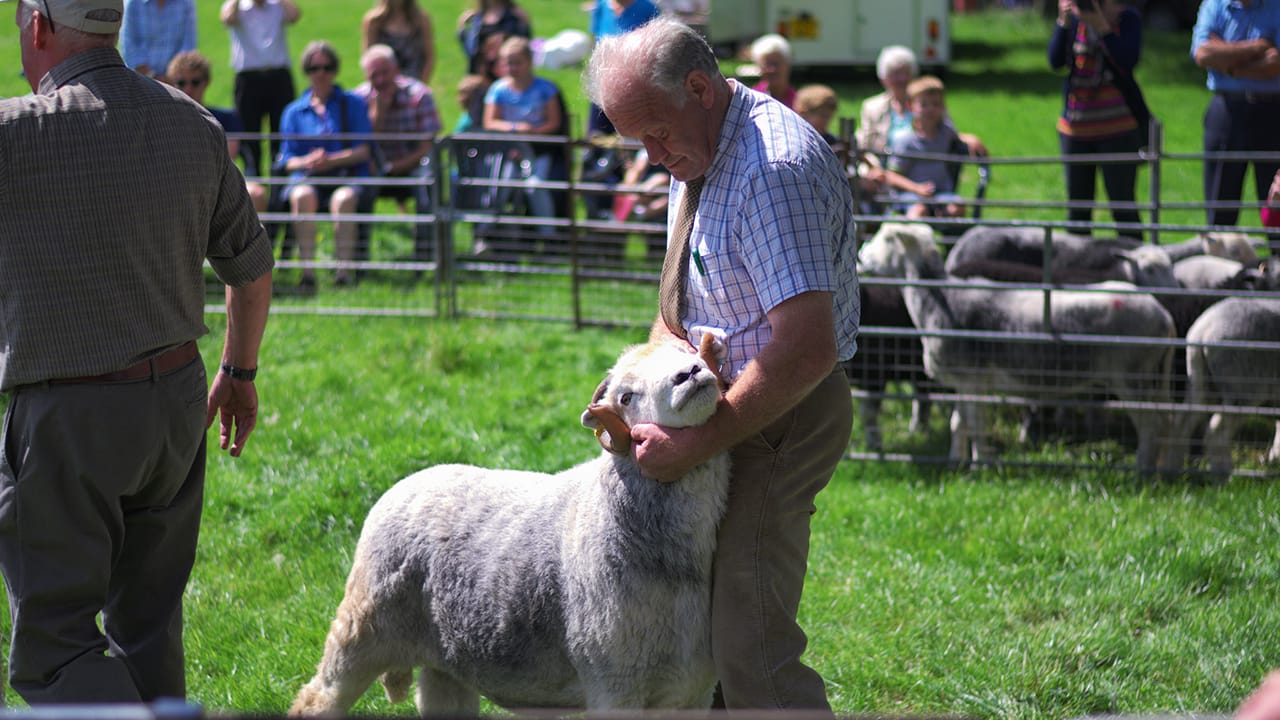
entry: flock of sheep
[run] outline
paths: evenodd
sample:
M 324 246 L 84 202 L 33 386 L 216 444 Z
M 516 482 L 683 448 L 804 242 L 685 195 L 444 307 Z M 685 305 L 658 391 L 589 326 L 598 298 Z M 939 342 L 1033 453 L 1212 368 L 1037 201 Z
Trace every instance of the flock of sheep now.
M 1137 432 L 1136 467 L 1142 472 L 1182 472 L 1196 446 L 1212 474 L 1231 475 L 1233 435 L 1245 416 L 1230 409 L 1280 407 L 1280 363 L 1275 344 L 1280 338 L 1280 258 L 1259 259 L 1254 244 L 1243 234 L 1204 234 L 1179 243 L 1158 246 L 1124 238 L 1092 238 L 1025 227 L 976 226 L 957 239 L 945 257 L 929 225 L 885 223 L 859 250 L 864 326 L 912 328 L 913 337 L 863 332 L 857 357 L 848 366 L 851 382 L 869 393 L 860 406 L 867 449 L 883 450 L 878 401 L 890 382 L 945 388 L 953 403 L 949 460 L 957 464 L 995 461 L 989 415 L 992 398 L 1017 397 L 1027 408 L 1022 440 L 1034 434 L 1033 410 L 1079 405 L 1081 398 L 1104 399 L 1127 415 Z M 931 403 L 927 392 L 914 397 L 911 431 L 923 429 Z M 1280 424 L 1266 460 L 1280 461 Z M 873 277 L 900 279 L 889 285 L 866 281 Z

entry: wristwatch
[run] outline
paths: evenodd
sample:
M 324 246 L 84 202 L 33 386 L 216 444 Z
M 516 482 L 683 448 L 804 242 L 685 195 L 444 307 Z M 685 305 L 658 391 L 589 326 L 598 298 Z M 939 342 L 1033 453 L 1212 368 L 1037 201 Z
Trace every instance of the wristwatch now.
M 228 363 L 221 363 L 221 372 L 235 380 L 250 382 L 254 381 L 257 372 L 257 368 L 245 369 L 237 367 Z

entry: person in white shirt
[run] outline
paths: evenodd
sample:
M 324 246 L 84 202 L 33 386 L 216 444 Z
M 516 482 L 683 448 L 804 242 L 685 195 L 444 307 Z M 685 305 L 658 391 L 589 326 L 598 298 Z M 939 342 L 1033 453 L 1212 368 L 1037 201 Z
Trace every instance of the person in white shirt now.
M 268 119 L 270 132 L 278 134 L 282 112 L 296 95 L 291 71 L 291 61 L 286 38 L 286 27 L 299 19 L 301 13 L 295 0 L 224 0 L 220 14 L 221 23 L 229 29 L 231 37 L 231 64 L 236 73 L 234 84 L 234 105 L 246 131 L 252 133 L 261 132 L 264 118 Z M 247 159 L 245 175 L 263 175 L 261 141 L 250 141 L 245 146 Z M 280 140 L 274 138 L 270 141 L 272 158 L 278 155 Z

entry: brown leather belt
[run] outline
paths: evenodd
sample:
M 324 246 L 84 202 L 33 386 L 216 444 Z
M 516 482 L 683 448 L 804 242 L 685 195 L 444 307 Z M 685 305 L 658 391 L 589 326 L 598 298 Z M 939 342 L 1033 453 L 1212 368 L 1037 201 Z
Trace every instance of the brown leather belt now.
M 199 357 L 198 347 L 195 339 L 121 370 L 94 376 L 50 379 L 49 384 L 74 384 L 134 381 L 166 374 L 183 367 Z

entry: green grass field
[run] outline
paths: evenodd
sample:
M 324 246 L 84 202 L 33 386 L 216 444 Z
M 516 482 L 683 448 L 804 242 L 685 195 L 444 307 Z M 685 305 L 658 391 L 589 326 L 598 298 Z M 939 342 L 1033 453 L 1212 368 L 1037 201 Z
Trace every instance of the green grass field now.
M 1223 485 L 1137 480 L 1098 458 L 1096 468 L 1080 470 L 1009 469 L 968 474 L 905 464 L 845 462 L 820 498 L 802 621 L 812 636 L 807 660 L 823 674 L 838 713 L 961 714 L 987 718 L 1070 718 L 1089 713 L 1229 712 L 1268 669 L 1280 664 L 1280 485 L 1247 478 Z M 315 668 L 364 515 L 379 495 L 400 477 L 427 464 L 457 462 L 552 471 L 591 457 L 599 448 L 577 420 L 598 380 L 624 345 L 644 339 L 641 329 L 570 329 L 566 324 L 396 317 L 373 318 L 280 313 L 269 324 L 258 377 L 263 418 L 242 459 L 212 453 L 201 547 L 186 606 L 190 697 L 215 712 L 280 713 Z M 981 133 L 997 156 L 1053 156 L 1059 84 L 1042 59 L 1048 27 L 1036 17 L 994 11 L 955 19 L 956 61 L 948 76 L 952 114 L 960 127 Z M 1153 109 L 1165 122 L 1171 151 L 1196 151 L 1207 90 L 1188 56 L 1186 34 L 1151 35 L 1139 75 Z M 343 53 L 342 83 L 356 84 L 357 24 L 366 4 L 349 0 L 302 0 L 305 18 L 290 34 L 295 56 L 309 38 L 329 38 Z M 450 102 L 462 56 L 449 31 L 465 0 L 431 2 L 440 47 L 436 88 L 448 127 L 456 116 Z M 1049 165 L 999 171 L 990 197 L 1012 199 L 1058 198 L 1061 192 L 1060 168 Z M 212 102 L 229 104 L 231 73 L 214 0 L 200 0 L 202 47 L 216 62 Z M 538 35 L 587 24 L 576 1 L 527 0 Z M 870 72 L 822 76 L 842 94 L 841 115 L 855 117 L 858 102 L 878 89 Z M 22 94 L 15 28 L 0 34 L 0 95 Z M 1199 166 L 1191 162 L 1166 174 L 1172 196 L 1196 200 Z M 324 304 L 356 304 L 402 291 L 372 283 L 344 297 L 322 296 Z M 410 705 L 390 707 L 375 689 L 356 707 L 359 713 L 412 715 Z M 202 348 L 211 367 L 219 355 L 224 318 L 213 314 Z M 584 108 L 574 69 L 553 73 L 575 107 Z M 425 290 L 405 290 L 411 307 L 427 304 Z

